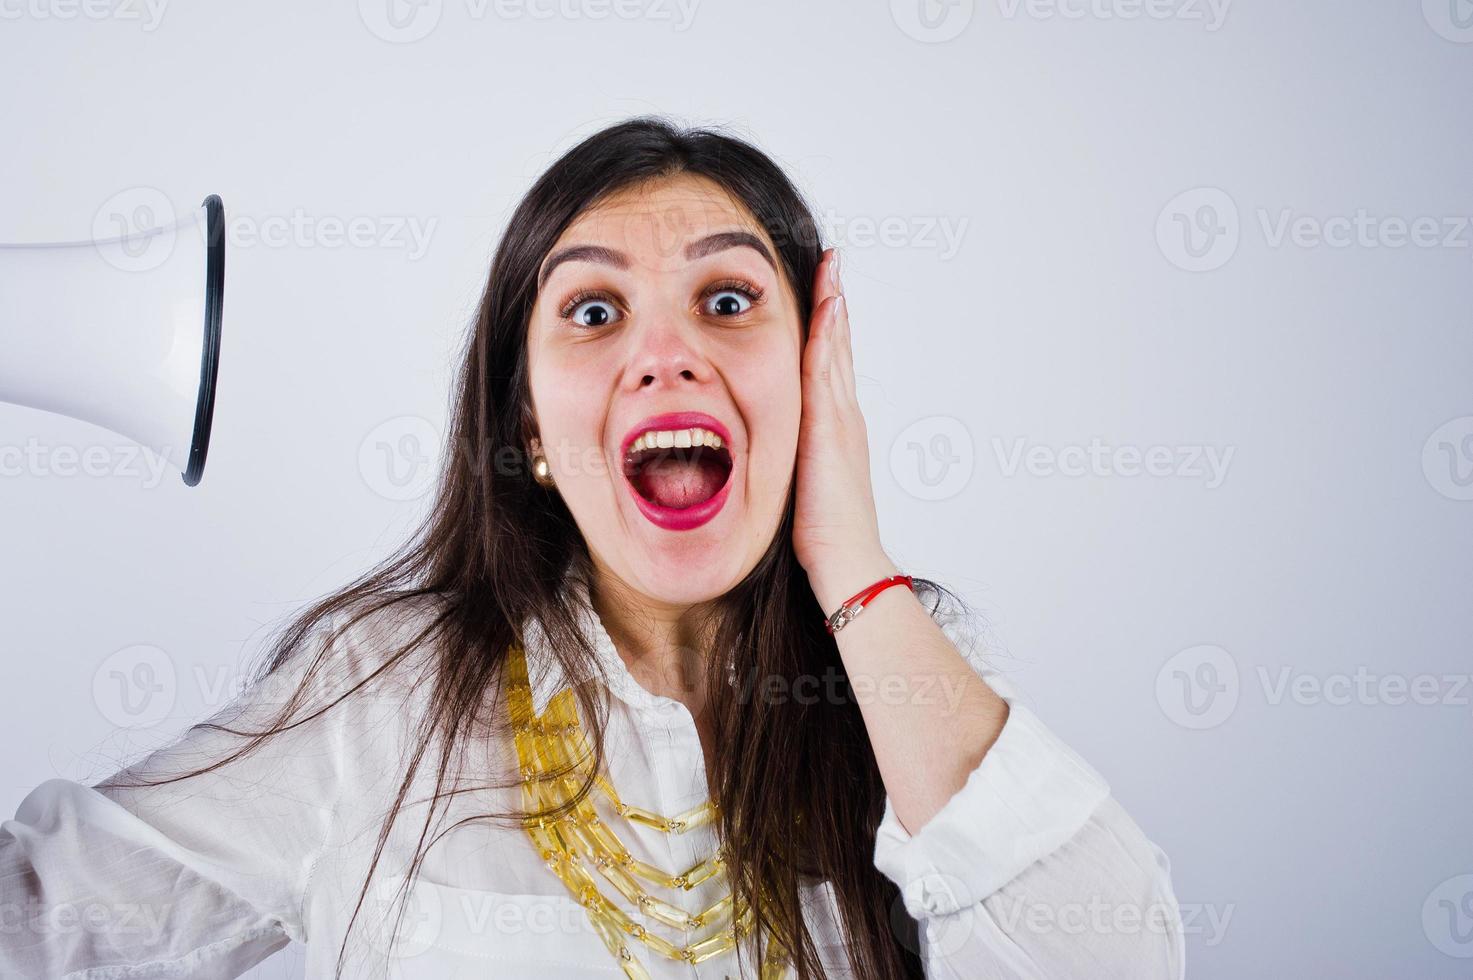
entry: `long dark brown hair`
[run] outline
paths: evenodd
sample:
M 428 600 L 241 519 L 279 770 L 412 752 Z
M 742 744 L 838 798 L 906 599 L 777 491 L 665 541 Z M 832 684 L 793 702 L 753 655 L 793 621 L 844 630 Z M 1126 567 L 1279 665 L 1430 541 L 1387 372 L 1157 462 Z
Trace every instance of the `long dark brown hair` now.
M 520 201 L 496 250 L 458 375 L 447 449 L 433 505 L 411 539 L 366 574 L 302 611 L 278 634 L 255 678 L 266 679 L 291 661 L 330 617 L 345 629 L 396 604 L 428 600 L 435 614 L 410 642 L 384 654 L 375 676 L 428 641 L 426 710 L 414 721 L 415 743 L 369 867 L 370 880 L 417 773 L 437 745 L 435 790 L 405 885 L 416 875 L 427 850 L 446 832 L 470 820 L 510 821 L 519 828 L 526 811 L 477 814 L 451 824 L 426 842 L 438 806 L 456 794 L 486 787 L 451 786 L 457 749 L 479 735 L 487 704 L 503 704 L 502 669 L 524 623 L 534 617 L 569 676 L 601 676 L 568 581 L 581 582 L 597 595 L 586 543 L 560 496 L 532 480 L 526 447 L 536 432 L 528 388 L 527 334 L 540 264 L 572 220 L 613 193 L 678 174 L 702 176 L 725 188 L 770 235 L 786 280 L 797 297 L 804 339 L 812 309 L 809 288 L 824 250 L 811 209 L 777 165 L 750 143 L 715 128 L 685 129 L 654 115 L 619 122 L 583 140 L 549 167 Z M 885 793 L 863 720 L 836 648 L 792 545 L 793 498 L 790 492 L 780 526 L 759 561 L 742 582 L 708 605 L 704 670 L 714 742 L 709 788 L 737 908 L 753 908 L 757 932 L 783 944 L 800 979 L 825 976 L 802 912 L 800 884 L 831 883 L 852 968 L 860 978 L 922 978 L 917 931 L 893 883 L 874 867 L 873 854 Z M 144 785 L 170 782 L 215 769 L 342 702 L 353 689 L 288 725 L 305 695 L 305 682 L 266 731 L 245 731 L 208 721 L 197 725 L 247 738 L 243 747 L 211 766 Z M 579 711 L 589 724 L 596 771 L 603 769 L 609 692 L 601 683 L 574 685 Z M 838 678 L 827 697 L 783 700 L 750 696 L 752 678 Z M 929 611 L 966 608 L 957 596 L 932 581 L 916 578 L 917 593 L 934 599 Z M 348 927 L 357 921 L 370 885 L 365 880 Z M 491 787 L 514 786 L 520 773 L 513 773 Z M 343 971 L 345 935 L 336 975 Z M 590 778 L 575 799 L 593 790 Z

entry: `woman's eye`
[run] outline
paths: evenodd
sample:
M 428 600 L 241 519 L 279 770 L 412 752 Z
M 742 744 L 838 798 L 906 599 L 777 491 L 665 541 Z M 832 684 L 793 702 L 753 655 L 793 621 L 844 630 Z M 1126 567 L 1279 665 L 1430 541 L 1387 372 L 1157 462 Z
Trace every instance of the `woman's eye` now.
M 726 317 L 739 315 L 746 312 L 753 304 L 751 299 L 744 291 L 735 289 L 724 289 L 710 296 L 708 303 L 708 309 L 717 316 Z
M 604 299 L 590 299 L 579 303 L 564 314 L 565 318 L 572 320 L 576 326 L 588 328 L 603 327 L 617 321 L 619 315 L 616 307 L 610 302 Z

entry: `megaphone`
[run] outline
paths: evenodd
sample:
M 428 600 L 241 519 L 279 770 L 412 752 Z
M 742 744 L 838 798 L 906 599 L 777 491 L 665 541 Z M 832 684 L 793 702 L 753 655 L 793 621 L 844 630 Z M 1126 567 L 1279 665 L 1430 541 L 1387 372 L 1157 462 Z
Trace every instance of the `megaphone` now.
M 210 194 L 195 211 L 175 222 L 133 230 L 133 218 L 171 208 L 162 194 L 151 192 L 157 199 L 135 208 L 132 216 L 99 213 L 92 240 L 38 244 L 0 244 L 0 400 L 92 422 L 144 446 L 169 461 L 191 488 L 201 481 L 209 443 L 219 364 L 224 281 L 225 219 L 221 197 Z M 112 238 L 97 235 L 118 219 L 125 230 Z

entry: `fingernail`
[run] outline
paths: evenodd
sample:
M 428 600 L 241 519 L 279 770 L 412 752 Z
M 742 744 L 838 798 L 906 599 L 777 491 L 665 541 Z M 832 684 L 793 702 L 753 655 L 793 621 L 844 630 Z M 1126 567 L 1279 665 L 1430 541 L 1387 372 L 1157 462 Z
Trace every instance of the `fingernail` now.
M 842 292 L 841 268 L 842 265 L 841 254 L 839 250 L 835 249 L 834 254 L 833 277 L 835 289 Z

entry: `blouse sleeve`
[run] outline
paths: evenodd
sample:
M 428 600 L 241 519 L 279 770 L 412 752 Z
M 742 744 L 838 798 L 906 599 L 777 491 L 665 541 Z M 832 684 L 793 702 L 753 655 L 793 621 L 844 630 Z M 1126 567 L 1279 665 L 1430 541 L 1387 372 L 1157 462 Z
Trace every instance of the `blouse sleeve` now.
M 318 669 L 308 670 L 326 645 L 319 631 L 273 674 L 250 687 L 208 721 L 252 732 L 276 722 L 285 699 L 305 680 L 311 706 L 292 713 L 304 723 L 266 741 L 254 751 L 206 774 L 155 787 L 129 788 L 115 784 L 134 774 L 157 778 L 218 761 L 245 743 L 241 737 L 196 726 L 176 741 L 92 787 L 56 777 L 40 784 L 23 799 L 13 820 L 0 821 L 0 906 L 8 917 L 0 931 L 0 977 L 77 980 L 236 977 L 292 940 L 307 940 L 303 909 L 315 862 L 327 839 L 339 791 L 347 702 L 305 721 L 337 684 L 359 673 L 351 650 L 323 657 Z
M 1185 969 L 1183 929 L 1166 854 L 1149 840 L 1112 795 L 1105 779 L 1043 724 L 1012 686 L 964 643 L 957 644 L 974 668 L 1010 707 L 999 737 L 957 793 L 913 836 L 899 821 L 887 795 L 874 853 L 874 865 L 898 886 L 907 911 L 919 923 L 925 976 L 931 980 L 1049 980 L 1063 976 L 1102 980 L 1183 980 Z

